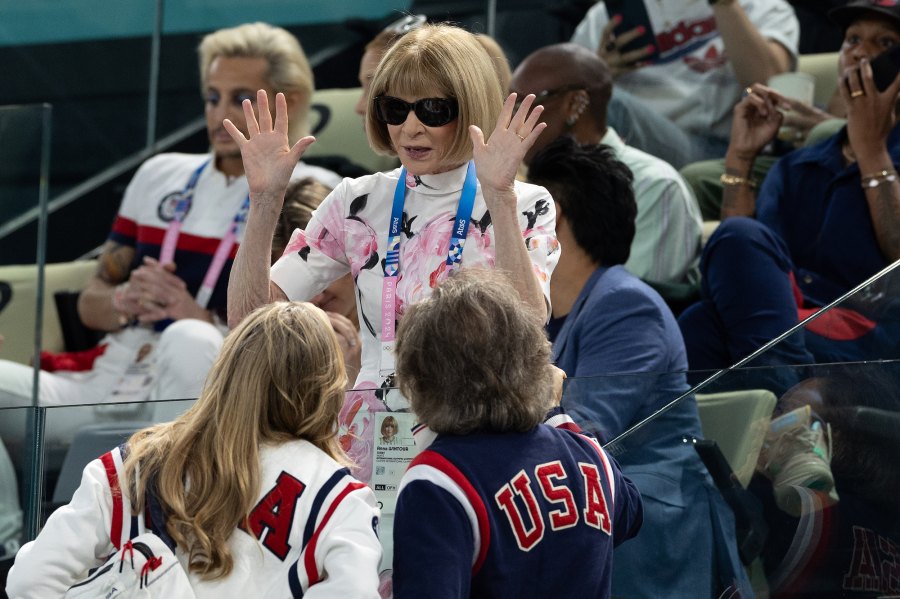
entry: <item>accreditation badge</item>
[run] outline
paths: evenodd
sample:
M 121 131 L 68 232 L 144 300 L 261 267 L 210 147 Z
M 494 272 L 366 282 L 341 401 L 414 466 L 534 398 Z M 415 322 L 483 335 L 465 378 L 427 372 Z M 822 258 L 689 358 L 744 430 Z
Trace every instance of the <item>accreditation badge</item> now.
M 401 479 L 409 464 L 418 453 L 411 429 L 416 423 L 415 415 L 408 412 L 378 412 L 373 430 L 374 438 L 374 455 L 372 477 L 370 483 L 383 514 L 393 514 L 395 510 L 398 487 Z

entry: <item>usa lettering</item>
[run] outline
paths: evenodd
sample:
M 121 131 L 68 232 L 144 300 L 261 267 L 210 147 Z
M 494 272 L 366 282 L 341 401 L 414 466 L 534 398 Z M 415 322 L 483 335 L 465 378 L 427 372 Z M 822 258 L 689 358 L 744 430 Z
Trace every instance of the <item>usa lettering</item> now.
M 579 463 L 579 471 L 575 476 L 580 476 L 583 482 L 583 509 L 579 511 L 571 485 L 571 479 L 560 461 L 555 461 L 537 465 L 531 478 L 524 469 L 495 493 L 495 503 L 504 513 L 519 547 L 522 551 L 529 551 L 539 544 L 544 537 L 548 526 L 551 532 L 567 529 L 578 525 L 583 517 L 585 524 L 611 535 L 611 524 L 605 495 L 601 482 L 599 469 L 593 464 Z M 544 500 L 539 502 L 537 493 L 541 494 Z

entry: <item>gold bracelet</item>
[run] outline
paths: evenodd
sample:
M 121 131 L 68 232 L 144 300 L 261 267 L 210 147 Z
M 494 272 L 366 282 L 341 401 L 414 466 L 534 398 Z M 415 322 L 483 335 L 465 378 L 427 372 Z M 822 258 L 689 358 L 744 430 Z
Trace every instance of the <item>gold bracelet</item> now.
M 752 189 L 757 189 L 757 182 L 753 179 L 730 174 L 726 173 L 722 173 L 719 179 L 722 184 L 730 186 L 746 185 Z
M 863 189 L 875 188 L 885 183 L 890 183 L 898 180 L 898 172 L 893 169 L 888 170 L 886 169 L 879 172 L 863 176 L 862 177 L 861 185 Z

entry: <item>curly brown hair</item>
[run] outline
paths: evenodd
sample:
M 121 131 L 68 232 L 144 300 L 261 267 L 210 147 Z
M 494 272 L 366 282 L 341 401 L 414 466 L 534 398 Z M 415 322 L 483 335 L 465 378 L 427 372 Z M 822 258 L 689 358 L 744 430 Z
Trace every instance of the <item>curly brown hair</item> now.
M 419 419 L 439 434 L 465 434 L 475 431 L 527 431 L 541 422 L 551 402 L 553 368 L 550 363 L 550 345 L 538 316 L 523 306 L 521 299 L 506 276 L 496 271 L 470 269 L 459 272 L 436 287 L 431 297 L 408 308 L 398 327 L 396 346 L 396 371 L 400 388 Z

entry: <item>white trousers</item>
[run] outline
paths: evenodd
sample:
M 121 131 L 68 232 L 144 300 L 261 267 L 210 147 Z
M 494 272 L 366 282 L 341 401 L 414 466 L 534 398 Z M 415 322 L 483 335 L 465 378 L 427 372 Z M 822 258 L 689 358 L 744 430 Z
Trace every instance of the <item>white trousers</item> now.
M 188 403 L 149 405 L 145 403 L 119 403 L 137 397 L 141 400 L 194 399 L 199 395 L 207 374 L 220 350 L 224 337 L 222 331 L 214 325 L 198 320 L 187 319 L 173 323 L 160 334 L 148 329 L 134 328 L 108 335 L 103 341 L 109 344 L 105 353 L 96 360 L 90 372 L 40 372 L 38 398 L 40 406 L 51 408 L 47 412 L 45 437 L 47 444 L 70 443 L 73 435 L 83 424 L 119 420 L 134 420 L 161 421 L 172 417 L 184 409 Z M 30 407 L 34 370 L 29 366 L 0 359 L 0 408 Z M 152 353 L 145 359 L 153 363 L 149 371 L 153 381 L 137 396 L 123 397 L 113 393 L 143 346 L 152 344 Z M 0 437 L 9 444 L 21 440 L 24 434 L 26 410 L 0 410 Z
M 78 430 L 87 424 L 128 420 L 154 422 L 170 420 L 187 408 L 193 401 L 169 402 L 160 400 L 175 399 L 192 400 L 199 396 L 207 374 L 220 350 L 224 337 L 220 329 L 206 322 L 188 319 L 174 322 L 160 334 L 147 329 L 129 329 L 106 336 L 107 350 L 95 362 L 91 372 L 39 372 L 39 406 L 47 407 L 44 438 L 45 459 L 52 461 L 62 456 Z M 34 368 L 15 362 L 0 359 L 0 441 L 0 520 L 0 545 L 15 551 L 22 524 L 22 512 L 20 508 L 13 460 L 24 460 L 27 449 L 24 443 L 32 392 Z M 152 381 L 142 393 L 142 399 L 161 403 L 120 403 L 123 398 L 113 393 L 143 345 L 152 344 L 150 356 Z M 10 448 L 11 460 L 4 446 Z

